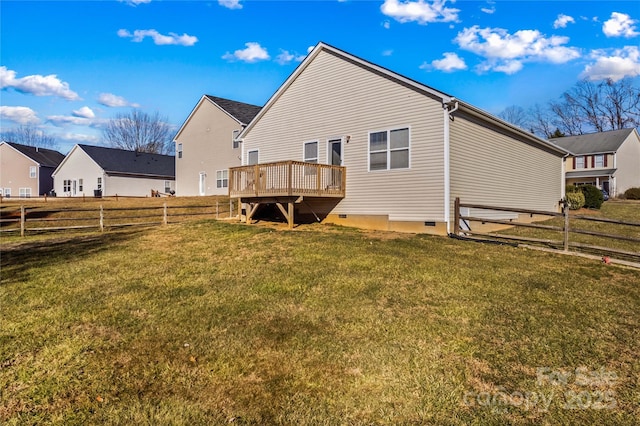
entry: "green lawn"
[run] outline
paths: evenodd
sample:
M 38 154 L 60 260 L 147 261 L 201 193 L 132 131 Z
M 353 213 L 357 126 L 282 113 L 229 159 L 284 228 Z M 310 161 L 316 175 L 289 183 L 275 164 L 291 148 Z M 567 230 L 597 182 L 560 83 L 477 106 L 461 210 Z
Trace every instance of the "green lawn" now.
M 550 253 L 436 237 L 375 233 L 317 225 L 289 231 L 211 221 L 194 222 L 119 232 L 2 239 L 0 295 L 0 424 L 10 424 L 395 424 L 636 424 L 640 411 L 640 271 Z

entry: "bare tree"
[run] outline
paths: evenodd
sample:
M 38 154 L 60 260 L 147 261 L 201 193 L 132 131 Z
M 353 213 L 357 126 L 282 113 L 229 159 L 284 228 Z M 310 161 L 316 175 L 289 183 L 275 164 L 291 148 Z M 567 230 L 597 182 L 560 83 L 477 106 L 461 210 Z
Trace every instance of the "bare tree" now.
M 57 144 L 56 139 L 52 136 L 47 134 L 33 125 L 22 125 L 7 130 L 0 133 L 0 137 L 3 141 L 12 142 L 24 145 L 51 149 L 55 149 Z
M 543 137 L 550 138 L 554 132 L 552 121 L 552 115 L 550 109 L 544 107 L 539 104 L 535 104 L 528 112 L 530 124 L 530 131 L 538 136 Z
M 142 152 L 166 154 L 170 152 L 173 146 L 172 141 L 172 129 L 166 118 L 160 116 L 157 112 L 151 115 L 136 109 L 128 113 L 124 113 L 118 114 L 106 124 L 103 130 L 103 138 L 106 144 L 113 147 L 135 151 Z
M 564 93 L 559 102 L 550 102 L 549 107 L 554 116 L 551 124 L 567 135 L 576 135 L 594 131 L 599 132 L 640 126 L 640 88 L 634 87 L 630 79 L 615 81 L 609 79 L 596 84 L 586 80 L 579 81 L 576 85 Z
M 529 129 L 529 118 L 525 110 L 521 106 L 513 105 L 506 108 L 498 114 L 498 117 L 506 121 L 507 122 L 524 129 Z

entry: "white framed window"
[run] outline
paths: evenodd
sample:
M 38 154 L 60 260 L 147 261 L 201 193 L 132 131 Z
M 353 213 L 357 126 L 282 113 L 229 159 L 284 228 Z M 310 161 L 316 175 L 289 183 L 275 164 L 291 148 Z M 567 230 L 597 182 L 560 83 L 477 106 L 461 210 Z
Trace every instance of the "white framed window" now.
M 165 180 L 164 183 L 164 192 L 166 193 L 170 193 L 171 189 L 171 182 L 169 180 Z
M 259 151 L 257 150 L 252 150 L 247 152 L 247 165 L 251 165 L 258 164 L 259 162 Z
M 30 166 L 29 169 L 29 177 L 32 178 L 36 178 L 37 176 L 37 167 L 35 166 Z
M 102 190 L 102 177 L 98 177 L 97 180 L 97 190 Z
M 4 196 L 6 197 L 10 197 L 11 195 L 11 188 L 4 188 Z
M 239 130 L 234 130 L 232 133 L 232 145 L 233 149 L 236 149 L 240 147 L 241 141 L 237 139 L 241 131 Z
M 311 163 L 318 163 L 318 157 L 319 159 L 318 150 L 319 145 L 317 140 L 313 141 L 304 142 L 303 147 L 303 161 Z
M 78 190 L 79 192 L 83 192 L 84 188 L 83 190 L 83 179 L 81 178 L 79 179 L 78 180 Z
M 183 152 L 183 145 L 182 143 L 178 143 L 177 148 L 177 158 L 182 158 Z
M 228 188 L 228 170 L 220 170 L 216 171 L 216 187 L 219 188 Z
M 71 190 L 71 180 L 63 180 L 63 192 L 70 192 Z
M 410 160 L 410 134 L 408 126 L 401 128 L 372 132 L 369 133 L 369 171 L 379 170 L 402 169 L 409 168 Z
M 600 168 L 604 167 L 604 155 L 595 155 L 594 162 L 595 167 L 599 167 Z
M 22 198 L 30 198 L 31 196 L 31 188 L 19 188 L 19 197 Z
M 583 156 L 578 156 L 580 157 L 575 157 L 575 169 L 584 169 L 585 167 L 585 157 Z

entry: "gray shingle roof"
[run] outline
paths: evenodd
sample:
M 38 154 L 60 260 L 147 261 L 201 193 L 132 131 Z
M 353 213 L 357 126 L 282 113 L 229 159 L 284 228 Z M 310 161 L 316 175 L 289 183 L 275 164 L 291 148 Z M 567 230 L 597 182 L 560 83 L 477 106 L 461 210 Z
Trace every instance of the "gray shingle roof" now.
M 112 174 L 120 174 L 162 177 L 170 179 L 175 179 L 175 157 L 167 155 L 145 153 L 120 149 L 85 145 L 80 144 L 79 147 L 84 151 L 106 172 Z
M 550 142 L 569 151 L 571 154 L 582 155 L 615 152 L 626 139 L 634 129 L 624 129 L 602 132 L 581 135 L 550 139 Z
M 208 95 L 204 95 L 210 100 L 217 104 L 221 108 L 234 117 L 244 125 L 248 124 L 258 113 L 261 109 L 261 107 L 227 99 Z
M 59 152 L 51 149 L 42 148 L 24 145 L 11 142 L 6 142 L 7 144 L 33 160 L 43 167 L 49 167 L 56 168 L 61 163 L 65 156 Z

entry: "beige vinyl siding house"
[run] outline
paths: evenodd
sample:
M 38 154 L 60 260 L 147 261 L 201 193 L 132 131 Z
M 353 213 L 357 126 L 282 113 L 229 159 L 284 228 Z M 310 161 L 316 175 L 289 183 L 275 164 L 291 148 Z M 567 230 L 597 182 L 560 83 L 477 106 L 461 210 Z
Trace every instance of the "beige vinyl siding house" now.
M 53 173 L 55 191 L 58 197 L 107 196 L 150 196 L 152 190 L 167 194 L 175 190 L 175 164 L 173 156 L 137 152 L 119 149 L 84 145 L 75 145 Z
M 567 185 L 578 185 L 591 184 L 605 190 L 612 196 L 620 196 L 628 189 L 632 187 L 640 187 L 640 137 L 636 128 L 616 130 L 551 139 L 551 142 L 565 149 L 570 152 L 565 164 Z
M 0 142 L 0 195 L 7 197 L 24 198 L 41 196 L 50 192 L 53 188 L 52 172 L 64 158 L 63 154 L 54 150 L 24 145 L 11 142 Z
M 242 146 L 236 138 L 239 133 L 258 112 L 260 107 L 213 96 L 205 95 L 200 100 L 178 131 L 174 139 L 176 146 L 176 195 L 181 196 L 191 196 L 228 195 L 228 168 L 234 166 L 241 165 Z
M 317 143 L 317 161 L 326 164 L 340 164 L 346 168 L 346 189 L 344 198 L 305 198 L 296 204 L 296 214 L 312 213 L 327 222 L 376 229 L 445 234 L 451 231 L 453 197 L 464 197 L 470 202 L 497 203 L 510 206 L 557 210 L 562 193 L 562 157 L 565 151 L 438 91 L 328 45 L 319 43 L 243 132 L 243 165 L 256 161 L 261 164 L 291 160 L 303 161 L 316 158 L 308 152 Z M 534 186 L 542 187 L 527 199 L 521 195 Z M 508 176 L 509 169 L 522 171 L 520 176 Z M 541 168 L 548 173 L 539 173 Z

